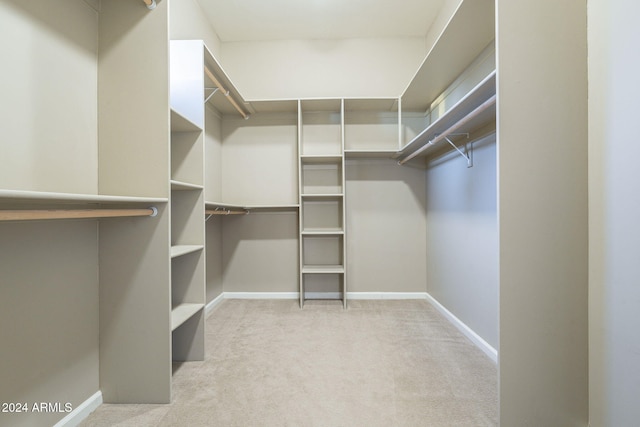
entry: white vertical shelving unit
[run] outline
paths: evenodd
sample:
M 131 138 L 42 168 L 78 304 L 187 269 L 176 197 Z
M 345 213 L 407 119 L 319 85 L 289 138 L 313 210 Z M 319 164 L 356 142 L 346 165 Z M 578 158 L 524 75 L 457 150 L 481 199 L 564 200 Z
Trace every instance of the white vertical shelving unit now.
M 204 155 L 205 45 L 200 41 L 170 41 L 171 160 L 171 195 L 170 199 L 171 227 L 171 302 L 172 360 L 177 361 L 204 360 L 205 253 L 204 244 Z
M 345 204 L 344 193 L 345 185 L 344 136 L 344 101 L 339 100 L 303 100 L 299 102 L 299 192 L 300 214 L 299 218 L 300 274 L 300 304 L 302 308 L 306 299 L 340 299 L 347 306 L 346 256 Z

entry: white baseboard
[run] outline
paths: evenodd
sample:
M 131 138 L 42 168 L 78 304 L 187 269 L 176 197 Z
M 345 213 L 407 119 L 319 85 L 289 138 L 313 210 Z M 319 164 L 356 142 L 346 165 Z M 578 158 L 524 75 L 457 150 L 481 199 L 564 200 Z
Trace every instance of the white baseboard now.
M 211 301 L 210 302 L 206 304 L 205 311 L 205 318 L 209 317 L 211 314 L 214 308 L 218 305 L 225 299 L 224 292 L 223 292 Z
M 488 343 L 464 323 L 448 310 L 434 298 L 430 294 L 426 293 L 426 299 L 442 314 L 482 351 L 497 364 L 498 360 L 498 352 Z
M 427 299 L 427 292 L 347 292 L 347 299 L 362 300 L 392 300 L 415 299 Z M 225 292 L 214 300 L 215 301 L 221 298 L 228 299 L 299 299 L 299 292 Z M 342 295 L 338 292 L 306 292 L 306 299 L 340 299 Z
M 299 292 L 224 292 L 223 294 L 225 299 L 299 299 Z
M 396 300 L 419 299 L 423 300 L 427 298 L 427 292 L 347 292 L 347 299 L 360 300 Z
M 56 427 L 73 427 L 77 426 L 91 414 L 96 409 L 103 403 L 102 391 L 98 391 L 74 409 L 61 420 L 53 426 Z

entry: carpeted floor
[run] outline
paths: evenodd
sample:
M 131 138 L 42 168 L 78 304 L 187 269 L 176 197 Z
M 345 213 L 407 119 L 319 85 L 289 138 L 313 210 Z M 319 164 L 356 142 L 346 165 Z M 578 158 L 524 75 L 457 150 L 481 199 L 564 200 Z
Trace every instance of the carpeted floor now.
M 346 311 L 335 301 L 308 301 L 302 311 L 294 300 L 225 300 L 207 320 L 207 356 L 205 362 L 191 362 L 174 365 L 173 402 L 167 405 L 102 405 L 81 425 L 85 427 L 102 426 L 261 426 L 296 426 L 365 427 L 381 426 L 476 427 L 497 425 L 497 369 L 494 363 L 464 337 L 427 302 L 414 300 L 390 301 L 351 300 Z

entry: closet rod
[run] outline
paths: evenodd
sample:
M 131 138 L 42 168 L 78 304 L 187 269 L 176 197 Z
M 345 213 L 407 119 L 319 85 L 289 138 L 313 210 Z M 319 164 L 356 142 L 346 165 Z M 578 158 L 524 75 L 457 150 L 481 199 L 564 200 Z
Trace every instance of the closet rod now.
M 156 1 L 154 0 L 143 0 L 143 1 L 146 5 L 148 9 L 153 10 L 151 9 L 155 9 L 156 5 Z
M 402 165 L 408 161 L 419 155 L 426 150 L 432 145 L 444 139 L 449 135 L 455 132 L 459 129 L 464 126 L 483 112 L 492 106 L 496 103 L 496 96 L 495 94 L 490 98 L 488 99 L 480 105 L 443 132 L 437 135 L 434 139 L 429 141 L 423 146 L 399 161 L 398 164 Z
M 208 77 L 217 87 L 225 96 L 227 99 L 242 116 L 245 120 L 248 116 L 240 107 L 236 102 L 231 96 L 230 94 L 208 68 L 205 65 L 204 70 Z
M 154 207 L 142 209 L 80 209 L 58 210 L 0 210 L 0 221 L 14 221 L 35 220 L 58 219 L 75 219 L 98 218 L 125 217 L 156 216 L 159 211 Z

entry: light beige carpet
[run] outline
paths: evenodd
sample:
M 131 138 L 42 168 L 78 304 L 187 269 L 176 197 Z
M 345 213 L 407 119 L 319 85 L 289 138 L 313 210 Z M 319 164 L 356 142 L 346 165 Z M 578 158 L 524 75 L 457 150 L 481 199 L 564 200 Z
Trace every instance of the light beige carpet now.
M 308 301 L 302 311 L 293 300 L 225 300 L 207 320 L 207 356 L 205 362 L 191 362 L 174 365 L 173 402 L 168 405 L 102 405 L 81 425 L 88 426 L 346 426 L 429 426 L 481 427 L 497 425 L 497 370 L 495 364 L 465 338 L 426 301 L 350 301 L 346 311 L 335 301 Z

